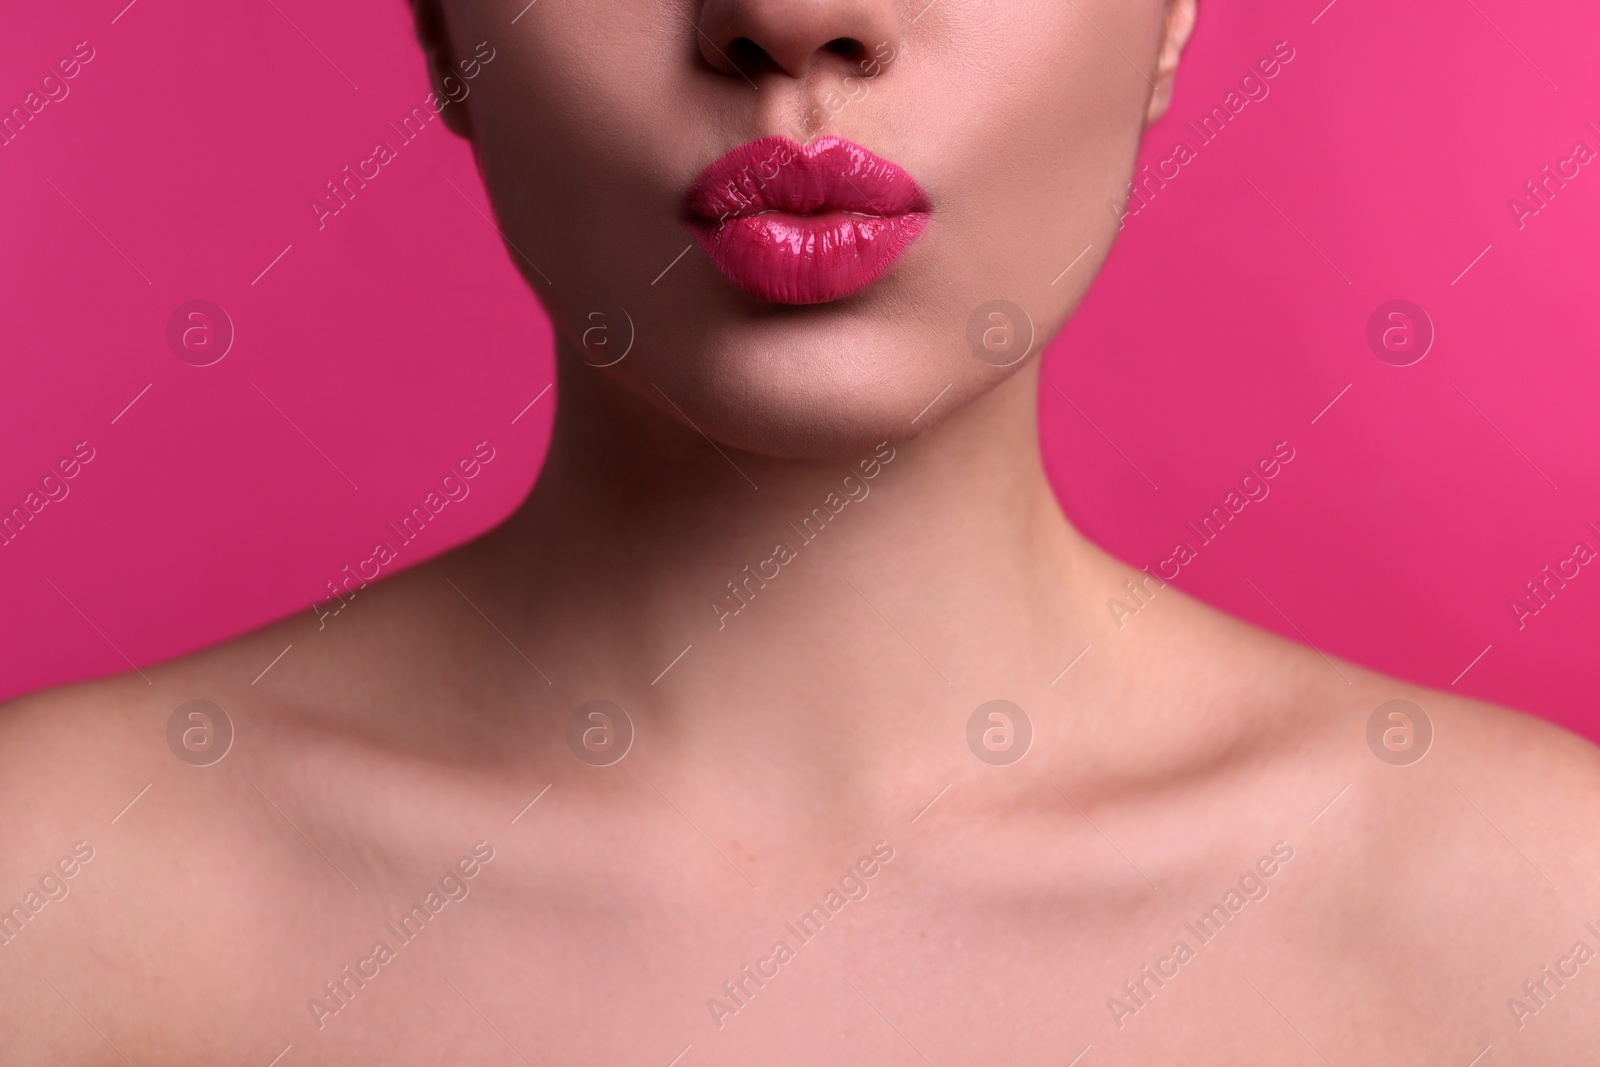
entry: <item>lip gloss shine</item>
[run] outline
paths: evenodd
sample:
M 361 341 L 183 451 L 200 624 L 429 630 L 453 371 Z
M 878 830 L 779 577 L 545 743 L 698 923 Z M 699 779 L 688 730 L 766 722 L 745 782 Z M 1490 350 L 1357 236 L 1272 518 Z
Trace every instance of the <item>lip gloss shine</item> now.
M 880 277 L 918 236 L 930 217 L 931 206 L 923 190 L 902 168 L 849 141 L 830 135 L 803 146 L 790 138 L 774 136 L 752 141 L 715 160 L 691 185 L 685 196 L 687 223 L 716 266 L 740 288 L 761 299 L 788 304 L 816 304 L 840 299 L 859 291 Z

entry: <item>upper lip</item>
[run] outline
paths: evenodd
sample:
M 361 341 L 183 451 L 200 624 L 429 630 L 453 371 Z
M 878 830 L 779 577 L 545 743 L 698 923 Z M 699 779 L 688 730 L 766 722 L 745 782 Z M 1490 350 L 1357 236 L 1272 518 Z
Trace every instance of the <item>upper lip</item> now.
M 715 222 L 773 211 L 803 216 L 833 212 L 885 217 L 928 212 L 931 207 L 923 190 L 904 170 L 861 146 L 837 136 L 825 136 L 803 146 L 789 137 L 769 136 L 739 146 L 711 163 L 688 188 L 685 199 L 686 210 L 693 219 Z

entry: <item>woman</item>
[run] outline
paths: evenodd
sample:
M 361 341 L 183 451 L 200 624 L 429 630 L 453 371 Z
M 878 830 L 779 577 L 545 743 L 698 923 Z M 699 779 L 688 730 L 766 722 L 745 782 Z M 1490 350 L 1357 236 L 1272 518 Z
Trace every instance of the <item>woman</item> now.
M 1592 828 L 1600 809 L 1593 748 L 1537 721 L 1395 682 L 1236 623 L 1096 550 L 1061 516 L 1036 454 L 1037 350 L 1079 302 L 1112 243 L 1142 128 L 1164 111 L 1195 14 L 1194 0 L 673 0 L 425 0 L 417 22 L 444 116 L 475 148 L 510 254 L 557 327 L 560 403 L 545 471 L 522 509 L 479 540 L 381 583 L 348 573 L 336 604 L 158 668 L 15 701 L 0 719 L 0 908 L 0 1044 L 6 1063 L 1011 1064 L 1589 1063 L 1599 1019 L 1600 875 Z M 470 480 L 495 453 L 487 441 L 451 477 Z M 1145 604 L 1133 619 L 1107 616 L 1112 596 Z

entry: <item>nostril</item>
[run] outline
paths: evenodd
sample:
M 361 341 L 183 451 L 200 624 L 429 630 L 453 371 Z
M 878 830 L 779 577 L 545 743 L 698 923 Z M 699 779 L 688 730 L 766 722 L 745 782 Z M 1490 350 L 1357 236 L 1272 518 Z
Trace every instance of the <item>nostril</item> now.
M 760 70 L 777 66 L 766 50 L 750 38 L 741 36 L 730 42 L 727 51 L 729 61 L 740 71 Z
M 865 45 L 856 39 L 847 37 L 842 37 L 829 41 L 825 46 L 825 50 L 834 54 L 853 61 L 863 58 L 867 52 Z
M 771 76 L 806 81 L 823 70 L 834 76 L 877 72 L 900 48 L 898 5 L 885 0 L 692 0 L 682 0 L 681 7 L 700 6 L 698 19 L 680 11 L 682 17 L 693 24 L 700 58 L 712 69 L 724 74 L 740 75 L 752 82 Z M 926 6 L 926 0 L 918 0 L 917 7 Z M 672 9 L 680 3 L 660 5 Z

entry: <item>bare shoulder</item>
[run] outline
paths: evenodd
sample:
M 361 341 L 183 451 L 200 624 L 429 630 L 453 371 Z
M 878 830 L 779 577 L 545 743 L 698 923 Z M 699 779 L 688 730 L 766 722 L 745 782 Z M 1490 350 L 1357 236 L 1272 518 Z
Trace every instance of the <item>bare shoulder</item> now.
M 278 638 L 277 627 L 269 627 L 164 664 L 28 694 L 0 704 L 0 815 L 9 829 L 0 850 L 0 890 L 75 839 L 104 843 L 112 836 L 139 832 L 131 804 L 144 804 L 180 772 L 216 763 L 232 748 L 233 716 L 226 709 L 239 707 L 239 695 L 265 663 L 255 663 Z
M 1371 759 L 1365 780 L 1371 784 L 1371 801 L 1366 805 L 1367 831 L 1395 852 L 1407 849 L 1446 870 L 1455 884 L 1452 894 L 1475 907 L 1511 907 L 1513 899 L 1525 903 L 1529 915 L 1545 907 L 1600 922 L 1600 749 L 1586 739 L 1532 715 L 1446 693 L 1400 685 L 1394 695 L 1375 693 L 1361 735 Z
M 1408 1047 L 1417 1057 L 1441 1055 L 1444 1041 L 1463 1064 L 1492 1044 L 1510 1062 L 1567 1062 L 1600 1037 L 1600 748 L 1535 716 L 1396 680 L 1298 648 L 1280 653 L 1294 683 L 1284 712 L 1300 721 L 1285 744 L 1281 770 L 1295 783 L 1277 792 L 1294 800 L 1283 822 L 1297 847 L 1300 880 L 1286 892 L 1274 928 L 1280 950 L 1319 962 L 1315 981 L 1294 983 L 1302 993 L 1338 999 L 1346 1018 L 1363 1021 L 1384 1039 L 1391 1054 Z
M 1351 679 L 1348 710 L 1327 720 L 1346 742 L 1359 741 L 1353 783 L 1370 782 L 1374 796 L 1391 806 L 1403 803 L 1416 812 L 1453 813 L 1467 824 L 1484 827 L 1509 846 L 1520 838 L 1534 844 L 1562 874 L 1567 889 L 1600 902 L 1600 753 L 1600 749 L 1584 738 L 1531 714 L 1415 685 L 1347 666 Z M 1408 820 L 1392 816 L 1382 823 L 1400 833 Z M 1393 806 L 1390 815 L 1403 816 L 1401 808 Z
M 14 832 L 0 838 L 0 884 L 34 867 L 65 838 L 138 834 L 136 810 L 160 806 L 165 785 L 181 783 L 185 791 L 225 782 L 223 771 L 240 764 L 256 769 L 286 741 L 305 734 L 336 735 L 356 717 L 342 714 L 407 690 L 420 669 L 416 648 L 432 639 L 411 621 L 426 614 L 417 604 L 415 575 L 408 572 L 363 592 L 359 608 L 328 623 L 335 611 L 297 614 L 161 664 L 29 694 L 0 704 L 0 815 Z M 192 812 L 172 811 L 172 819 L 204 816 L 204 804 Z
M 0 706 L 0 815 L 11 830 L 0 853 L 0 887 L 9 876 L 38 865 L 39 856 L 61 844 L 63 838 L 82 837 L 116 824 L 110 821 L 159 768 L 161 748 L 159 709 L 186 688 L 171 671 L 157 672 L 161 684 L 132 673 L 72 684 L 19 697 Z
M 1431 700 L 1436 710 L 1435 732 L 1448 763 L 1466 779 L 1506 793 L 1506 801 L 1556 834 L 1576 843 L 1582 840 L 1591 854 L 1600 838 L 1600 749 L 1586 739 L 1535 716 L 1476 701 L 1420 689 L 1421 698 Z M 1600 890 L 1599 882 L 1588 885 L 1590 890 Z
M 1254 630 L 1236 667 L 1276 725 L 1262 731 L 1280 755 L 1280 770 L 1302 782 L 1348 790 L 1317 824 L 1334 823 L 1340 807 L 1364 812 L 1359 826 L 1367 847 L 1404 843 L 1413 853 L 1430 853 L 1445 845 L 1417 831 L 1455 825 L 1485 832 L 1484 848 L 1493 843 L 1537 880 L 1529 865 L 1537 853 L 1565 891 L 1600 902 L 1600 749 L 1587 739 L 1533 715 L 1393 678 Z M 1468 859 L 1489 854 L 1475 848 Z
M 31 693 L 0 704 L 0 810 L 31 813 L 30 827 L 47 826 L 76 812 L 76 803 L 134 781 L 164 760 L 176 762 L 165 729 L 174 719 L 203 727 L 178 736 L 195 762 L 206 744 L 202 719 L 207 704 L 221 707 L 249 689 L 252 677 L 271 661 L 270 649 L 283 647 L 284 634 L 301 628 L 299 620 L 275 624 L 160 665 Z M 225 736 L 227 725 L 214 723 Z
M 183 1018 L 183 983 L 215 977 L 220 956 L 205 951 L 206 942 L 227 944 L 223 931 L 275 885 L 242 842 L 259 832 L 260 819 L 242 818 L 234 739 L 239 693 L 267 663 L 254 661 L 280 637 L 271 627 L 164 665 L 26 695 L 0 705 L 0 920 L 0 1041 L 22 1063 L 99 1062 L 112 1052 L 85 1019 L 102 1029 L 122 1051 L 172 1046 L 168 1028 Z
M 1180 620 L 1183 659 L 1220 665 L 1199 688 L 1207 702 L 1222 705 L 1294 775 L 1314 774 L 1319 766 L 1352 782 L 1352 790 L 1369 778 L 1381 790 L 1414 794 L 1419 802 L 1433 792 L 1459 800 L 1476 790 L 1508 816 L 1537 823 L 1541 831 L 1572 845 L 1600 840 L 1600 747 L 1578 735 L 1531 714 L 1393 678 L 1264 631 L 1190 601 L 1190 618 Z M 1585 885 L 1600 898 L 1600 880 Z
M 157 1062 L 209 1062 L 216 1058 L 193 1022 L 200 990 L 208 1017 L 227 1020 L 227 1040 L 243 1060 L 268 1062 L 283 1049 L 282 1031 L 301 1020 L 309 971 L 362 915 L 360 889 L 381 897 L 391 883 L 458 847 L 459 826 L 443 814 L 475 803 L 484 774 L 448 774 L 436 757 L 448 749 L 453 717 L 435 713 L 460 698 L 454 675 L 437 664 L 470 664 L 472 649 L 449 632 L 469 609 L 438 575 L 405 573 L 369 589 L 331 621 L 307 612 L 161 665 L 24 696 L 0 707 L 0 1046 L 19 1063 Z M 394 802 L 396 781 L 415 803 Z

